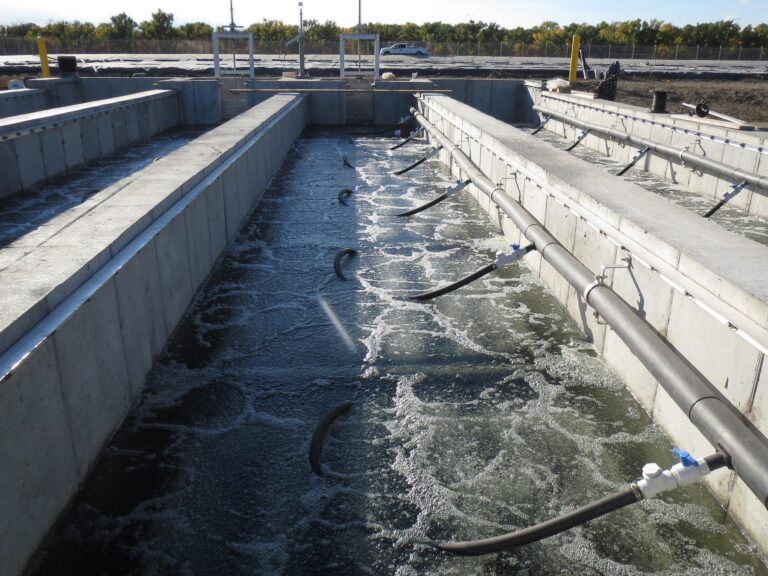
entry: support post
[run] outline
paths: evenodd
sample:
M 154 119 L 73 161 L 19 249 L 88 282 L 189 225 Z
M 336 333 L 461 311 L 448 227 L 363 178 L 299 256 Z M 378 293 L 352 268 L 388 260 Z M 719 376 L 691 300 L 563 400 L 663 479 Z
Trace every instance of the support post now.
M 37 37 L 37 44 L 39 55 L 40 60 L 42 77 L 46 78 L 50 77 L 50 69 L 48 63 L 48 57 L 46 43 L 45 39 L 42 37 Z
M 255 77 L 254 52 L 254 42 L 253 35 L 249 34 L 248 40 L 249 56 L 249 69 L 250 79 Z
M 573 83 L 577 80 L 578 57 L 580 42 L 580 37 L 578 34 L 574 34 L 572 41 L 571 56 L 569 74 L 569 82 Z
M 214 64 L 214 76 L 219 79 L 220 76 L 220 62 L 219 45 L 215 30 L 212 34 L 212 41 Z
M 345 51 L 345 39 L 343 35 L 340 35 L 339 44 L 339 55 L 340 77 L 342 80 L 345 76 L 345 71 L 344 73 L 345 65 L 344 61 Z

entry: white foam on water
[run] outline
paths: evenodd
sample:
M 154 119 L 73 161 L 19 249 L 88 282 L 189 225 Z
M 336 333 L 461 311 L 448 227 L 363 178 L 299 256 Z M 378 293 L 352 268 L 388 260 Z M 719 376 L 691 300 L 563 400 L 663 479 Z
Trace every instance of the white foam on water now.
M 536 545 L 491 558 L 456 558 L 410 544 L 416 538 L 468 539 L 508 532 L 562 513 L 615 490 L 636 477 L 634 452 L 665 453 L 668 442 L 605 366 L 535 275 L 518 262 L 430 305 L 409 301 L 403 297 L 457 279 L 488 261 L 496 251 L 510 248 L 467 195 L 459 195 L 410 220 L 395 218 L 394 213 L 426 201 L 450 182 L 430 160 L 403 177 L 391 177 L 391 170 L 416 159 L 428 148 L 420 144 L 397 156 L 387 150 L 391 141 L 323 137 L 300 140 L 291 155 L 292 172 L 279 174 L 240 236 L 229 246 L 213 284 L 203 289 L 188 320 L 203 359 L 175 358 L 173 345 L 153 370 L 143 402 L 130 415 L 134 429 L 172 434 L 161 454 L 108 449 L 105 456 L 136 458 L 126 470 L 158 462 L 179 472 L 171 487 L 116 518 L 81 504 L 82 522 L 58 538 L 76 544 L 120 542 L 134 558 L 138 572 L 156 565 L 181 566 L 175 573 L 197 574 L 186 558 L 199 549 L 223 560 L 236 559 L 238 574 L 280 574 L 305 570 L 378 574 L 610 574 L 701 574 L 762 574 L 747 564 L 760 562 L 736 531 L 711 512 L 718 505 L 673 498 L 644 503 Z M 353 409 L 335 422 L 325 440 L 322 478 L 312 474 L 307 461 L 309 442 L 318 418 L 342 400 L 357 399 Z M 343 283 L 332 274 L 333 253 L 344 244 L 358 248 L 355 278 Z M 202 422 L 180 412 L 194 392 L 211 390 L 196 407 L 212 408 L 214 416 Z M 142 521 L 156 530 L 137 545 L 131 531 Z M 338 189 L 355 186 L 348 208 L 335 201 Z M 342 154 L 357 168 L 342 167 Z

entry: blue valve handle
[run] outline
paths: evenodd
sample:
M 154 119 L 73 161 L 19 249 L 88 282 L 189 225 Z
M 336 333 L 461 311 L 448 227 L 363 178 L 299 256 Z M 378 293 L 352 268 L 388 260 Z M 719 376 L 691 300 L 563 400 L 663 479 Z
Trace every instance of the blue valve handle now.
M 698 462 L 689 452 L 682 450 L 678 448 L 674 448 L 672 451 L 673 454 L 678 457 L 680 461 L 685 467 L 694 466 L 699 466 Z

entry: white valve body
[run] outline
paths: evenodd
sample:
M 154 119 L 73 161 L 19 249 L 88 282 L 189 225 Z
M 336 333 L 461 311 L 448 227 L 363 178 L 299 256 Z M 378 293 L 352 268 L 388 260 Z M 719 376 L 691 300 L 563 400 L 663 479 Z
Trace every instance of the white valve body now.
M 517 260 L 522 257 L 526 255 L 530 250 L 526 247 L 522 247 L 515 250 L 510 253 L 500 252 L 502 251 L 497 252 L 496 257 L 494 263 L 497 269 L 505 265 Z
M 676 464 L 670 470 L 663 470 L 655 464 L 648 464 L 643 469 L 643 479 L 636 483 L 637 487 L 640 491 L 645 499 L 651 499 L 661 493 L 693 484 L 710 473 L 710 469 L 704 459 L 697 459 L 698 466 L 685 466 L 681 463 Z
M 446 190 L 444 194 L 445 194 L 446 198 L 450 197 L 455 194 L 462 190 L 468 186 L 470 182 L 466 181 L 458 184 L 456 186 L 450 187 Z

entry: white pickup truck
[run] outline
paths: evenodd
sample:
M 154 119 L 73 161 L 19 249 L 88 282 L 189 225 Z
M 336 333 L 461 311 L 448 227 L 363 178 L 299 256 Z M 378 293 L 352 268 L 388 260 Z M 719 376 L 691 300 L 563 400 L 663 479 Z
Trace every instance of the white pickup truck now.
M 418 47 L 404 43 L 398 43 L 380 49 L 380 56 L 395 55 L 425 56 L 429 55 L 426 48 Z

